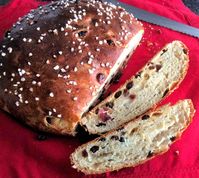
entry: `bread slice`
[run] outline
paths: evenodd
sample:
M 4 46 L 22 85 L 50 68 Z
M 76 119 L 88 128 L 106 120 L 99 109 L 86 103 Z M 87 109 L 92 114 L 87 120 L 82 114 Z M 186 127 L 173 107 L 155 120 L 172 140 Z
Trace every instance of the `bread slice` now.
M 152 158 L 157 155 L 161 154 L 167 151 L 172 143 L 181 136 L 182 132 L 186 129 L 191 122 L 192 118 L 194 115 L 194 107 L 191 100 L 183 100 L 172 106 L 169 104 L 159 108 L 153 112 L 149 112 L 141 116 L 136 120 L 132 121 L 116 130 L 107 134 L 103 135 L 95 140 L 83 145 L 76 149 L 74 153 L 73 152 L 71 156 L 71 160 L 73 167 L 87 174 L 97 174 L 104 173 L 108 171 L 118 170 L 125 167 L 129 167 L 138 165 Z
M 151 108 L 152 108 L 159 102 L 177 88 L 185 76 L 187 71 L 188 67 L 189 60 L 187 47 L 183 43 L 179 41 L 174 41 L 168 44 L 156 55 L 146 65 L 143 69 L 142 69 L 134 76 L 115 92 L 95 107 L 82 118 L 81 123 L 86 129 L 89 133 L 96 134 L 100 134 L 116 128 L 121 125 L 142 114 Z

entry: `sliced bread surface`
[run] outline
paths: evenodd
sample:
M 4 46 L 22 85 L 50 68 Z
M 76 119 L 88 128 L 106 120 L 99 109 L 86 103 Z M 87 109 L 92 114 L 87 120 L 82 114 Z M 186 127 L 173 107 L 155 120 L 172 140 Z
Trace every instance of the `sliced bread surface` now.
M 81 121 L 81 125 L 90 133 L 95 134 L 101 134 L 114 129 L 149 110 L 154 107 L 167 96 L 175 90 L 179 85 L 186 75 L 189 63 L 188 50 L 186 46 L 182 42 L 178 41 L 173 41 L 165 46 L 162 50 L 158 53 L 134 76 L 130 79 L 122 86 L 115 92 L 103 101 L 97 105 L 83 117 Z
M 172 106 L 170 104 L 162 106 L 154 111 L 146 113 L 135 120 L 130 122 L 116 130 L 103 135 L 100 137 L 77 148 L 71 156 L 71 161 L 74 168 L 87 174 L 98 174 L 116 170 L 126 167 L 136 166 L 147 161 L 155 156 L 163 153 L 167 151 L 172 143 L 181 136 L 182 132 L 186 129 L 191 122 L 194 115 L 194 107 L 191 100 L 183 100 Z

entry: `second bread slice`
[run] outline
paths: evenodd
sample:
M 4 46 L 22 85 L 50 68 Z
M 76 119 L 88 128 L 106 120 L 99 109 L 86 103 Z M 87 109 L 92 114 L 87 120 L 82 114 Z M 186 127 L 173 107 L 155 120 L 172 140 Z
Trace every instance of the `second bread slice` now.
M 168 150 L 170 145 L 177 139 L 181 136 L 182 133 L 190 123 L 194 114 L 194 108 L 191 100 L 183 100 L 172 106 L 168 105 L 163 106 L 152 112 L 149 112 L 141 116 L 134 121 L 132 121 L 116 130 L 108 133 L 90 142 L 79 147 L 75 151 L 71 156 L 71 160 L 74 168 L 78 169 L 86 174 L 97 174 L 104 173 L 108 171 L 118 170 L 125 167 L 129 167 L 138 165 L 150 159 L 155 156 L 163 153 Z
M 89 133 L 96 134 L 100 134 L 116 128 L 121 125 L 142 114 L 148 110 L 152 108 L 159 102 L 177 88 L 185 76 L 188 68 L 189 60 L 187 47 L 183 43 L 179 41 L 174 41 L 167 45 L 140 71 L 115 92 L 102 102 L 95 107 L 83 117 L 81 123 L 86 129 Z

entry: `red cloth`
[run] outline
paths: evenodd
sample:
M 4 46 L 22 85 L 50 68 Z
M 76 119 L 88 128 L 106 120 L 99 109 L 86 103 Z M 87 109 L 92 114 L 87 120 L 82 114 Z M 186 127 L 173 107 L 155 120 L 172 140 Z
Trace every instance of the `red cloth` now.
M 153 178 L 157 177 L 194 178 L 199 177 L 199 112 L 199 77 L 198 73 L 199 65 L 199 40 L 195 38 L 176 32 L 150 24 L 144 22 L 145 30 L 145 34 L 141 46 L 139 46 L 129 62 L 119 85 L 141 68 L 157 51 L 167 43 L 177 39 L 182 41 L 187 45 L 190 50 L 190 67 L 187 75 L 185 79 L 177 90 L 162 103 L 174 102 L 180 99 L 188 98 L 192 99 L 197 110 L 193 122 L 183 135 L 181 139 L 174 144 L 168 152 L 146 163 L 135 168 L 128 168 L 115 172 L 93 177 L 126 178 L 141 178 L 139 177 Z M 5 178 L 14 178 L 18 177 L 23 178 L 52 178 L 50 177 L 63 178 L 84 177 L 83 173 L 78 173 L 70 166 L 69 155 L 80 143 L 76 138 L 66 137 L 58 137 L 52 136 L 47 140 L 43 142 L 36 140 L 36 132 L 17 122 L 6 113 L 0 112 L 0 177 Z M 180 22 L 194 26 L 199 28 L 199 16 L 195 15 L 187 8 L 183 4 L 180 0 L 147 0 L 143 1 L 137 0 L 123 0 L 133 5 L 170 18 Z M 32 8 L 36 8 L 39 3 L 33 0 L 13 0 L 12 3 L 0 8 L 0 37 L 6 31 L 17 18 L 25 14 Z M 179 155 L 175 152 L 179 150 Z M 113 87 L 114 90 L 118 85 Z

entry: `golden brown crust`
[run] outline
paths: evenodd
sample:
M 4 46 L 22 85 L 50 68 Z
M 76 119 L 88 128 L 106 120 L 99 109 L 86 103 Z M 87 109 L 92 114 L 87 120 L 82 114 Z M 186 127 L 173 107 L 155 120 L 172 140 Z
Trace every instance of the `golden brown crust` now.
M 192 99 L 185 99 L 187 100 L 189 104 L 190 114 L 188 118 L 187 119 L 186 125 L 184 127 L 178 134 L 175 139 L 176 140 L 173 140 L 172 144 L 178 140 L 179 140 L 182 134 L 187 128 L 191 123 L 195 113 L 195 111 L 193 103 L 191 100 Z M 147 158 L 143 161 L 141 161 L 137 164 L 135 165 L 129 164 L 125 164 L 121 167 L 116 170 L 116 171 L 119 170 L 123 168 L 131 167 L 135 167 L 148 161 L 159 155 L 161 155 L 168 151 L 170 144 L 169 146 L 162 150 L 159 150 L 159 152 L 155 152 L 151 157 Z M 109 135 L 115 132 L 118 129 L 111 131 L 107 133 L 96 139 L 82 145 L 78 148 L 77 148 L 73 154 L 83 147 L 91 143 L 93 143 L 98 140 L 102 137 L 105 138 Z M 78 171 L 80 171 L 87 175 L 94 174 L 100 174 L 104 173 L 104 171 L 100 172 L 92 172 L 86 169 L 80 169 L 80 168 L 76 166 L 75 169 Z M 74 165 L 74 161 L 71 153 L 70 160 L 71 160 L 71 164 Z M 131 121 L 121 126 L 121 128 L 128 124 L 129 123 L 135 121 Z M 110 169 L 106 172 L 115 171 L 115 169 L 114 169 Z M 141 118 L 144 114 L 137 118 L 137 120 Z M 149 116 L 151 111 L 147 111 L 148 114 Z M 177 106 L 177 104 L 182 101 L 178 101 L 176 104 Z M 170 105 L 170 102 L 169 104 L 166 105 Z
M 134 18 L 121 8 L 98 1 L 84 0 L 78 1 L 58 1 L 32 11 L 27 15 L 18 21 L 6 35 L 0 46 L 0 106 L 3 110 L 2 103 L 6 105 L 10 113 L 32 126 L 46 131 L 63 134 L 74 134 L 74 130 L 88 104 L 96 94 L 101 86 L 103 86 L 113 66 L 129 41 L 143 28 Z

